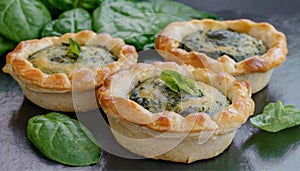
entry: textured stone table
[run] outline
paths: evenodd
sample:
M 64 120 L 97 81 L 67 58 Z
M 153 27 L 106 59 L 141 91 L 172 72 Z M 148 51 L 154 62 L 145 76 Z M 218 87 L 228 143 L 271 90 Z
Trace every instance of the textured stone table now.
M 206 170 L 210 169 L 215 170 L 296 170 L 300 169 L 300 126 L 295 127 L 276 133 L 267 133 L 256 128 L 248 122 L 239 129 L 233 142 L 225 152 L 218 156 L 212 159 L 200 161 L 188 165 L 148 159 L 141 159 L 137 160 L 118 157 L 102 150 L 100 160 L 97 165 L 84 167 L 69 167 L 52 161 L 44 157 L 28 140 L 26 136 L 27 119 L 37 114 L 43 114 L 49 112 L 38 107 L 25 98 L 16 82 L 8 75 L 0 71 L 0 170 L 122 170 L 161 170 Z M 229 0 L 219 1 L 214 0 L 210 1 L 181 1 L 191 5 L 199 9 L 214 12 L 225 19 L 247 18 L 257 21 L 266 21 L 271 23 L 278 29 L 284 32 L 287 36 L 289 52 L 286 62 L 282 65 L 274 70 L 272 77 L 268 86 L 260 92 L 252 96 L 256 103 L 256 107 L 255 114 L 262 112 L 263 106 L 270 102 L 274 102 L 280 99 L 283 103 L 295 105 L 300 110 L 300 93 L 299 89 L 300 81 L 300 12 L 296 9 L 300 6 L 299 2 L 291 1 L 270 0 L 260 1 L 256 0 L 250 1 Z M 159 59 L 154 53 L 141 53 L 140 62 L 150 62 Z M 4 64 L 4 56 L 1 59 L 1 69 Z M 75 118 L 75 114 L 71 113 L 69 115 Z M 148 58 L 150 54 L 154 58 Z

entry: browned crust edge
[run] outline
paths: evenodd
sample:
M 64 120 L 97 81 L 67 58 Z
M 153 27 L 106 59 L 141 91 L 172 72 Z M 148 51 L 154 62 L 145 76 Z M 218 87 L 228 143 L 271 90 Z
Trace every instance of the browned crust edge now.
M 239 82 L 232 76 L 226 73 L 214 73 L 205 69 L 200 68 L 196 69 L 191 67 L 184 66 L 180 66 L 173 62 L 156 62 L 152 64 L 138 64 L 129 70 L 120 71 L 107 78 L 104 84 L 98 91 L 98 97 L 99 103 L 107 115 L 120 118 L 141 126 L 145 126 L 155 131 L 192 132 L 206 131 L 225 130 L 230 130 L 238 128 L 241 124 L 245 122 L 249 116 L 253 114 L 254 110 L 254 103 L 251 97 L 250 85 L 246 82 Z M 125 86 L 135 84 L 138 80 L 138 74 L 148 77 L 152 77 L 157 71 L 161 71 L 166 69 L 170 69 L 191 74 L 190 77 L 198 81 L 201 81 L 211 85 L 219 90 L 227 96 L 232 103 L 212 118 L 207 113 L 191 113 L 186 117 L 182 117 L 181 115 L 174 112 L 151 113 L 135 102 L 128 99 L 126 93 L 128 94 L 129 88 Z M 128 80 L 120 85 L 119 80 Z M 118 87 L 118 91 L 114 90 Z
M 258 72 L 265 72 L 273 68 L 278 66 L 285 61 L 288 52 L 286 38 L 283 33 L 278 31 L 270 24 L 265 22 L 258 23 L 247 19 L 231 20 L 218 21 L 218 20 L 205 19 L 203 20 L 194 20 L 183 22 L 176 22 L 172 23 L 163 29 L 156 40 L 155 47 L 164 58 L 169 61 L 174 61 L 178 63 L 184 63 L 196 67 L 207 68 L 215 72 L 227 72 L 233 75 Z M 201 29 L 210 29 L 214 30 L 223 29 L 230 29 L 239 32 L 248 34 L 264 41 L 268 49 L 268 51 L 263 55 L 250 57 L 240 62 L 236 62 L 226 55 L 224 55 L 217 60 L 213 59 L 203 53 L 193 52 L 188 52 L 182 49 L 178 48 L 179 44 L 183 37 L 189 33 L 195 32 Z
M 97 87 L 103 84 L 104 79 L 113 73 L 119 70 L 128 68 L 137 63 L 137 53 L 134 47 L 126 44 L 121 38 L 113 38 L 109 35 L 105 34 L 97 34 L 93 31 L 85 30 L 77 33 L 67 33 L 60 37 L 47 37 L 40 39 L 29 40 L 20 42 L 13 51 L 7 54 L 6 59 L 6 64 L 3 68 L 3 71 L 15 76 L 15 79 L 20 79 L 30 84 L 35 87 L 52 90 L 85 90 Z M 55 45 L 60 46 L 63 42 L 67 43 L 69 38 L 72 38 L 77 41 L 80 45 L 99 46 L 106 48 L 119 59 L 117 61 L 110 64 L 106 67 L 100 67 L 96 69 L 90 69 L 86 68 L 75 70 L 70 76 L 63 73 L 52 74 L 50 75 L 42 72 L 39 68 L 35 68 L 27 58 L 30 55 L 46 47 Z

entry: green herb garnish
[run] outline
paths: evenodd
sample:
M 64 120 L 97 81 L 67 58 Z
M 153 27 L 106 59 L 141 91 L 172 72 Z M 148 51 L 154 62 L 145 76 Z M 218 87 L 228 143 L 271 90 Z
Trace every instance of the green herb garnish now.
M 1 28 L 0 31 L 0 35 L 14 42 L 19 42 L 25 40 L 40 38 L 40 33 L 43 28 L 47 23 L 51 22 L 51 16 L 46 6 L 39 0 L 12 0 L 6 1 L 0 0 L 0 24 Z
M 167 86 L 173 91 L 176 92 L 180 92 L 178 91 L 183 90 L 186 92 L 191 95 L 198 96 L 202 96 L 202 92 L 198 89 L 196 88 L 195 83 L 195 82 L 187 77 L 186 77 L 175 71 L 171 70 L 163 70 L 160 75 L 160 79 L 164 81 Z
M 61 36 L 66 33 L 76 33 L 83 30 L 92 30 L 92 20 L 91 16 L 88 11 L 85 10 L 81 8 L 74 8 L 76 9 L 69 10 L 64 12 L 59 15 L 57 19 L 54 20 L 46 25 L 45 26 L 41 33 L 42 37 L 53 36 Z
M 254 117 L 250 118 L 251 123 L 261 129 L 271 132 L 277 132 L 286 128 L 289 128 L 300 124 L 300 110 L 295 110 L 293 105 L 283 105 L 281 101 L 278 100 L 276 103 L 271 103 L 265 106 L 262 114 L 260 114 Z
M 67 55 L 76 60 L 77 60 L 80 55 L 81 51 L 80 45 L 74 40 L 71 38 L 69 38 L 69 50 L 67 51 Z
M 181 3 L 171 0 L 154 0 L 148 1 L 128 0 L 103 0 L 100 6 L 94 10 L 93 15 L 93 30 L 103 33 L 107 33 L 114 37 L 118 37 L 123 38 L 126 42 L 128 44 L 134 45 L 138 51 L 143 50 L 150 49 L 154 48 L 154 43 L 157 36 L 160 31 L 169 24 L 173 22 L 180 21 L 186 21 L 194 19 L 202 19 L 206 18 L 219 19 L 216 15 L 209 13 L 197 10 L 191 7 Z
M 44 155 L 53 160 L 65 164 L 75 166 L 82 166 L 99 163 L 98 162 L 100 155 L 100 149 L 97 144 L 91 133 L 81 124 L 76 120 L 72 119 L 65 115 L 56 112 L 52 112 L 45 115 L 38 115 L 33 117 L 28 120 L 27 133 L 28 138 Z

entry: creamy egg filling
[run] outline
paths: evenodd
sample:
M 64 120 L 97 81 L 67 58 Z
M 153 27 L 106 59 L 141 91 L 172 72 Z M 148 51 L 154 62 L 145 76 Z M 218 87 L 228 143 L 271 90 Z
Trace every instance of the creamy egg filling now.
M 162 80 L 158 78 L 150 79 L 140 83 L 129 93 L 129 98 L 153 113 L 157 113 L 167 111 L 173 111 L 182 115 L 185 116 L 191 113 L 203 112 L 213 115 L 219 112 L 224 108 L 230 104 L 226 97 L 217 89 L 202 82 L 196 82 L 197 88 L 201 89 L 202 94 L 197 96 L 193 96 L 183 91 L 183 90 L 178 93 L 173 91 L 165 85 L 165 84 Z
M 28 59 L 33 65 L 35 67 L 41 69 L 45 73 L 49 74 L 62 73 L 69 75 L 73 72 L 75 68 L 88 68 L 93 69 L 97 68 L 101 66 L 106 66 L 111 63 L 118 60 L 117 58 L 111 54 L 108 50 L 100 47 L 95 47 L 81 46 L 81 53 L 78 58 L 74 58 L 68 55 L 67 56 L 68 46 L 52 46 L 41 50 L 31 55 Z
M 262 40 L 256 39 L 256 38 L 244 33 L 240 33 L 229 30 L 205 30 L 207 31 L 200 30 L 200 31 L 190 34 L 184 37 L 179 47 L 188 51 L 194 51 L 204 53 L 212 58 L 217 59 L 223 55 L 227 55 L 233 59 L 237 62 L 239 62 L 249 57 L 256 55 L 261 55 L 266 53 L 267 49 Z

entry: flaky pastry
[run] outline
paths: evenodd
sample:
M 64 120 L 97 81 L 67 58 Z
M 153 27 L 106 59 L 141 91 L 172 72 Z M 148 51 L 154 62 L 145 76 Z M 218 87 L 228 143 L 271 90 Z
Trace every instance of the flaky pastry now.
M 126 45 L 122 39 L 118 38 L 113 38 L 106 34 L 97 34 L 88 30 L 75 33 L 67 33 L 60 37 L 46 37 L 41 39 L 29 40 L 20 42 L 14 50 L 7 55 L 6 60 L 6 64 L 3 68 L 3 71 L 10 74 L 19 84 L 25 96 L 34 103 L 41 107 L 51 110 L 68 112 L 77 111 L 86 111 L 97 107 L 97 101 L 93 102 L 90 100 L 95 99 L 95 90 L 99 88 L 103 83 L 104 79 L 113 73 L 119 70 L 128 68 L 137 63 L 137 53 L 133 46 Z M 66 51 L 62 51 L 69 47 L 69 37 L 77 42 L 84 51 L 83 55 L 79 56 L 77 60 L 65 55 Z M 101 60 L 106 60 L 107 54 L 116 59 L 105 65 L 97 64 Z
M 185 65 L 181 66 L 173 62 L 156 62 L 152 64 L 140 63 L 128 70 L 119 71 L 107 78 L 104 84 L 98 91 L 98 97 L 99 103 L 107 115 L 113 133 L 117 141 L 124 147 L 132 152 L 149 158 L 167 160 L 177 162 L 190 163 L 194 161 L 213 157 L 218 155 L 224 151 L 231 143 L 237 130 L 247 119 L 254 111 L 254 103 L 251 97 L 250 85 L 246 82 L 240 82 L 230 75 L 226 73 L 214 73 L 206 69 L 197 69 Z M 131 94 L 138 86 L 140 90 L 148 89 L 139 87 L 139 85 L 143 84 L 149 80 L 160 78 L 160 73 L 165 70 L 173 70 L 193 80 L 198 84 L 200 89 L 204 91 L 204 83 L 210 88 L 203 92 L 203 97 L 200 97 L 198 105 L 205 96 L 218 97 L 217 94 L 221 94 L 231 102 L 216 113 L 196 112 L 191 112 L 186 115 L 166 110 L 165 111 L 153 112 L 139 104 L 147 101 L 146 105 L 154 101 L 148 101 L 145 97 L 140 101 L 135 101 L 130 99 Z M 150 106 L 161 103 L 163 98 L 170 92 L 163 90 L 164 94 L 156 94 L 159 100 Z M 154 82 L 153 87 L 160 86 Z M 156 89 L 151 92 L 160 93 Z M 183 97 L 180 101 L 184 101 L 187 97 Z M 140 95 L 142 95 L 144 91 L 140 91 Z M 191 97 L 192 101 L 197 97 Z M 174 98 L 168 101 L 169 102 L 175 99 Z M 185 103 L 181 105 L 184 108 Z M 216 98 L 212 100 L 219 100 Z
M 155 46 L 159 53 L 168 61 L 174 61 L 178 63 L 184 63 L 196 67 L 207 68 L 215 72 L 228 72 L 240 80 L 249 80 L 252 89 L 252 93 L 255 93 L 259 91 L 267 85 L 272 74 L 273 69 L 285 61 L 288 50 L 287 49 L 286 37 L 283 33 L 276 30 L 272 25 L 265 22 L 258 23 L 245 19 L 220 21 L 208 19 L 202 20 L 194 20 L 183 22 L 176 22 L 172 23 L 163 29 L 156 40 Z M 251 54 L 247 58 L 240 61 L 235 61 L 226 51 L 226 44 L 218 43 L 221 47 L 215 51 L 220 56 L 216 59 L 213 59 L 211 53 L 205 53 L 205 48 L 202 52 L 191 50 L 187 50 L 181 47 L 184 38 L 199 31 L 206 33 L 212 31 L 225 31 L 223 30 L 248 35 L 255 39 L 262 41 L 267 50 L 262 54 Z M 225 36 L 220 33 L 215 32 L 210 35 L 214 40 L 218 36 Z M 235 45 L 238 48 L 245 41 L 241 41 Z M 249 49 L 250 44 L 245 43 L 244 46 Z M 244 53 L 242 49 L 236 53 L 238 54 Z M 232 41 L 228 43 L 235 43 L 236 39 Z M 190 39 L 196 39 L 192 35 Z M 211 43 L 207 39 L 205 43 Z

